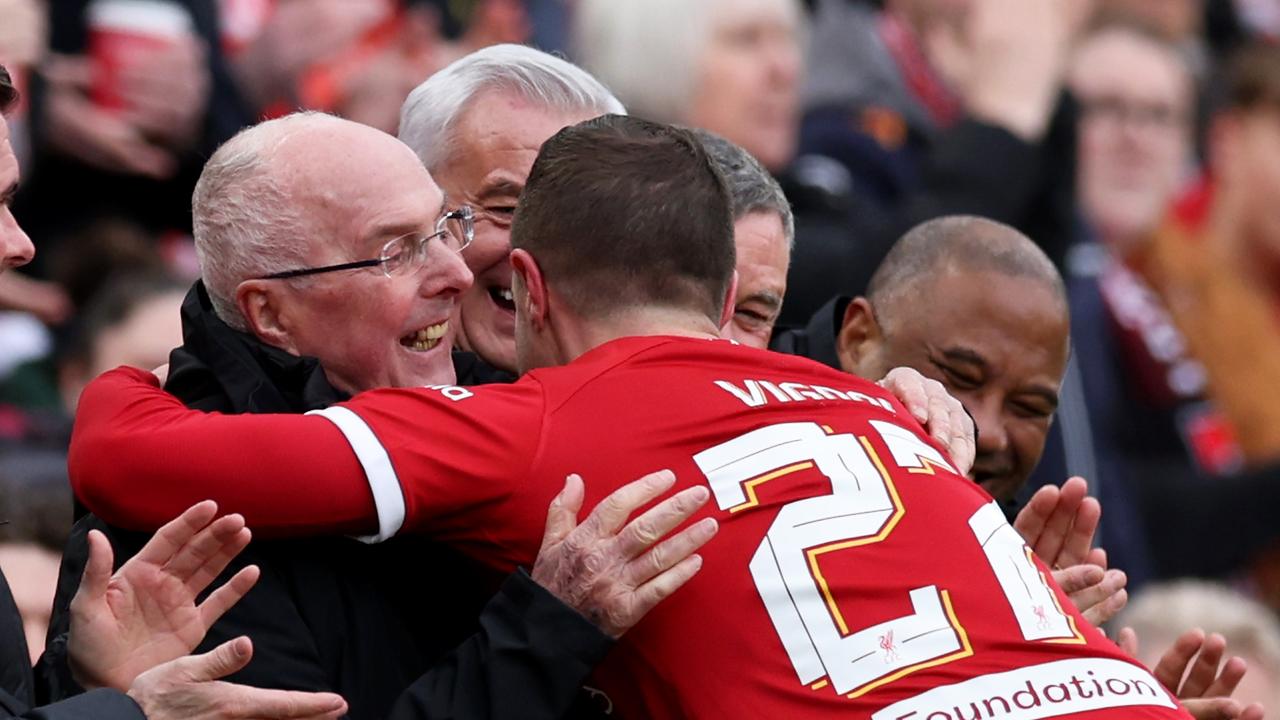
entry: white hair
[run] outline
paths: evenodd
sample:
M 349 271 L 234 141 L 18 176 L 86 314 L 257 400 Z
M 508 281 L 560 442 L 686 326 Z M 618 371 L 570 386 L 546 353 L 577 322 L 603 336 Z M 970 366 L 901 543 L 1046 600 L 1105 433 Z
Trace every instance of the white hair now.
M 634 114 L 657 121 L 676 124 L 688 123 L 706 54 L 719 22 L 741 8 L 740 0 L 577 0 L 571 31 L 573 55 L 583 67 L 613 89 Z M 774 4 L 799 26 L 802 13 L 797 0 L 754 0 L 750 5 Z
M 273 159 L 290 136 L 302 129 L 320 124 L 345 122 L 336 117 L 314 112 L 301 112 L 258 124 L 242 131 L 219 147 L 204 167 L 193 194 L 192 207 L 195 245 L 201 273 L 216 315 L 231 327 L 244 331 L 250 329 L 235 300 L 236 289 L 242 281 L 303 265 L 307 259 L 306 225 L 277 174 L 272 172 Z
M 499 90 L 514 93 L 523 99 L 549 109 L 568 113 L 625 114 L 625 107 L 604 85 L 582 69 L 556 56 L 521 45 L 499 44 L 468 54 L 434 74 L 410 93 L 401 110 L 398 137 L 415 152 L 429 171 L 434 171 L 451 156 L 455 144 L 453 135 L 460 117 L 477 97 L 486 91 Z

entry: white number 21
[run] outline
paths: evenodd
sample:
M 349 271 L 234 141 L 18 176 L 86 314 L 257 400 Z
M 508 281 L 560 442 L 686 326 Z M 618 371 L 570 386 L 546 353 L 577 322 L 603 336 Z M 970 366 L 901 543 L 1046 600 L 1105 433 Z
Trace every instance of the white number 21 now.
M 781 508 L 749 566 L 764 605 L 802 683 L 813 685 L 827 677 L 836 692 L 856 697 L 917 670 L 972 655 L 970 644 L 955 616 L 947 590 L 930 584 L 908 590 L 912 613 L 866 628 L 850 629 L 822 575 L 818 559 L 826 553 L 879 543 L 889 536 L 905 512 L 888 472 L 868 440 L 848 434 L 832 434 L 813 422 L 797 422 L 766 426 L 699 453 L 693 458 L 708 480 L 719 507 L 732 513 L 756 506 L 758 485 L 812 467 L 829 479 L 832 493 L 789 502 Z M 1071 619 L 1061 612 L 1019 538 L 993 502 L 977 512 L 969 521 L 1028 640 L 1077 638 Z M 912 472 L 933 472 L 931 465 L 954 471 L 941 454 L 907 430 L 891 423 L 870 421 L 898 466 Z

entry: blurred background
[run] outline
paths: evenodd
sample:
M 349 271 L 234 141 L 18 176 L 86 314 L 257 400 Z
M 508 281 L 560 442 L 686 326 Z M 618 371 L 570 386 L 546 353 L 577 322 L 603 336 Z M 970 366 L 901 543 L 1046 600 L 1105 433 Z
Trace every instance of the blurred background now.
M 411 89 L 455 58 L 490 44 L 516 42 L 563 54 L 595 74 L 637 115 L 710 129 L 747 148 L 779 179 L 796 213 L 796 243 L 779 328 L 802 326 L 831 296 L 858 294 L 893 240 L 919 220 L 963 211 L 1017 225 L 1053 257 L 1070 286 L 1075 357 L 1063 390 L 1063 413 L 1034 485 L 1083 473 L 1104 505 L 1101 541 L 1130 579 L 1132 621 L 1155 639 L 1193 625 L 1223 632 L 1255 668 L 1240 696 L 1280 704 L 1280 310 L 1280 0 L 261 0 L 0 0 L 0 61 L 14 73 L 24 100 L 9 122 L 24 179 L 12 209 L 39 249 L 35 264 L 0 276 L 0 518 L 0 562 L 18 592 L 34 653 L 39 653 L 70 509 L 63 457 L 80 388 L 98 372 L 122 364 L 157 367 L 181 340 L 178 307 L 197 271 L 190 233 L 190 195 L 205 157 L 243 126 L 299 108 L 324 110 L 395 133 L 401 103 Z

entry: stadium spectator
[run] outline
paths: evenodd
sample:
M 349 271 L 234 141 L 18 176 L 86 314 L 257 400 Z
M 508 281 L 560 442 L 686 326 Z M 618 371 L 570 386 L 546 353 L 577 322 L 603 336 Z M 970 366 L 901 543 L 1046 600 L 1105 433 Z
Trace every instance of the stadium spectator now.
M 724 138 L 704 130 L 694 132 L 726 179 L 733 207 L 738 284 L 733 317 L 726 329 L 726 336 L 742 344 L 766 349 L 780 313 L 786 292 L 787 272 L 794 240 L 794 219 L 783 190 L 758 161 L 742 148 Z
M 7 452 L 0 455 L 0 508 L 4 508 L 6 524 L 0 526 L 0 566 L 8 580 L 26 631 L 26 642 L 33 664 L 43 650 L 56 586 L 60 556 L 70 522 L 71 499 L 65 469 L 65 454 L 58 452 Z
M 323 417 L 200 415 L 163 393 L 147 373 L 122 370 L 105 375 L 86 390 L 72 456 L 73 479 L 98 507 L 123 520 L 140 523 L 189 492 L 216 492 L 246 510 L 253 522 L 284 531 L 277 493 L 334 530 L 350 517 L 366 528 L 389 521 L 468 545 L 476 558 L 500 568 L 532 556 L 538 522 L 527 514 L 560 485 L 547 480 L 574 466 L 606 481 L 587 490 L 596 497 L 638 466 L 668 462 L 683 482 L 699 489 L 705 472 L 720 511 L 691 528 L 721 520 L 739 541 L 707 545 L 708 570 L 622 641 L 597 676 L 621 708 L 650 717 L 762 714 L 794 717 L 841 711 L 899 717 L 927 713 L 939 684 L 950 683 L 940 707 L 979 691 L 985 699 L 1007 678 L 998 671 L 1050 671 L 1052 656 L 1148 687 L 1098 717 L 1188 717 L 1047 583 L 991 499 L 960 476 L 904 410 L 872 385 L 817 364 L 724 342 L 717 335 L 733 309 L 732 207 L 722 178 L 691 133 L 637 119 L 607 116 L 563 130 L 542 146 L 515 216 L 512 258 L 520 367 L 531 372 L 514 385 L 368 393 L 326 414 L 362 420 L 351 431 L 382 438 L 404 476 L 354 458 L 335 426 Z M 884 613 L 901 612 L 900 592 L 917 584 L 900 564 L 909 564 L 936 584 L 912 592 L 913 615 L 851 632 L 841 626 L 840 598 L 884 598 Z M 807 550 L 821 544 L 876 536 L 879 541 L 858 556 L 872 564 L 821 582 L 829 593 L 823 601 Z M 266 489 L 240 481 L 240 462 L 260 467 L 267 453 L 278 463 L 276 480 Z M 151 508 L 120 502 L 121 478 L 148 488 Z M 163 458 L 148 448 L 181 438 L 201 457 Z M 937 587 L 955 587 L 956 607 L 973 607 L 960 633 Z M 808 491 L 760 482 L 813 469 Z M 763 644 L 729 676 L 723 671 L 756 640 Z M 1010 614 L 988 612 L 1008 582 Z M 384 484 L 404 490 L 379 503 L 368 492 Z M 779 637 L 741 631 L 771 619 Z M 529 468 L 529 476 L 513 483 L 503 480 L 512 465 Z M 182 488 L 158 481 L 176 472 L 189 482 Z M 762 531 L 768 534 L 751 563 L 746 555 Z M 931 623 L 937 643 L 914 643 Z M 93 459 L 109 449 L 118 461 L 110 467 Z M 969 568 L 998 561 L 995 577 Z M 871 512 L 860 532 L 847 518 Z M 301 482 L 327 491 L 297 496 Z M 676 567 L 692 573 L 701 563 L 692 557 Z M 1035 643 L 1045 638 L 1073 638 L 1072 643 Z M 416 430 L 424 422 L 434 429 L 427 439 Z M 1026 691 L 1021 678 L 1006 687 Z
M 0 568 L 0 717 L 20 717 L 35 720 L 175 720 L 197 716 L 221 720 L 246 712 L 318 720 L 336 720 L 347 708 L 341 697 L 256 690 L 214 681 L 238 670 L 252 655 L 252 645 L 241 638 L 206 656 L 183 658 L 195 643 L 178 638 L 175 632 L 198 635 L 252 586 L 252 572 L 241 575 L 197 607 L 195 600 L 248 538 L 242 519 L 224 518 L 215 522 L 216 506 L 206 502 L 160 532 L 161 539 L 144 549 L 143 559 L 128 563 L 111 577 L 112 556 L 98 537 L 85 590 L 76 597 L 77 665 L 86 678 L 113 674 L 121 687 L 100 690 L 42 708 L 30 709 L 38 691 L 44 695 L 46 678 L 33 678 L 24 627 L 4 572 Z M 8 209 L 21 175 L 3 114 L 18 98 L 7 69 L 0 64 L 0 199 L 0 274 L 31 260 L 35 249 Z M 106 602 L 109 584 L 122 597 L 134 600 L 136 604 Z M 127 657 L 123 665 L 112 667 L 111 662 Z
M 191 406 L 225 412 L 306 412 L 370 388 L 452 384 L 450 314 L 471 277 L 458 254 L 474 232 L 469 212 L 441 210 L 443 195 L 407 147 L 382 132 L 330 116 L 300 113 L 257 126 L 232 139 L 207 163 L 194 199 L 196 239 L 204 276 L 183 305 L 184 342 L 171 358 L 168 386 Z M 471 571 L 438 547 L 418 542 L 370 548 L 350 540 L 255 544 L 238 563 L 257 562 L 268 572 L 261 585 L 211 631 L 205 645 L 245 634 L 258 640 L 256 659 L 238 678 L 257 686 L 339 691 L 349 700 L 352 718 L 463 716 L 556 718 L 569 708 L 585 675 L 611 645 L 610 634 L 620 633 L 651 607 L 614 573 L 574 572 L 581 553 L 608 553 L 612 530 L 593 537 L 595 522 L 588 522 L 570 545 L 551 544 L 529 574 L 513 575 L 486 609 L 484 603 L 497 578 Z M 86 555 L 86 528 L 99 527 L 127 550 L 144 540 L 89 518 L 77 523 L 63 576 L 76 578 Z M 685 495 L 658 505 L 657 515 L 678 522 L 696 507 Z M 661 491 L 649 483 L 643 496 L 617 502 L 628 513 Z M 63 616 L 72 585 L 60 591 Z M 350 618 L 354 628 L 326 618 Z M 599 630 L 587 618 L 609 624 Z

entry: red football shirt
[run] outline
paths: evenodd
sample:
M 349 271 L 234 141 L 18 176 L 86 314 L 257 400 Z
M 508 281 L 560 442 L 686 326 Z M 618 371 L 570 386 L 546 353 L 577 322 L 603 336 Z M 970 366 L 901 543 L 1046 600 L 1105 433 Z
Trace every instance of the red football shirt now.
M 133 380 L 127 392 L 89 392 L 90 427 L 77 426 L 80 458 L 73 458 L 73 474 L 92 477 L 94 451 L 108 452 L 134 482 L 159 483 L 165 462 L 136 460 L 144 449 L 116 433 L 114 446 L 95 442 L 95 426 L 108 419 L 133 427 L 144 416 L 166 444 L 185 440 L 220 456 L 217 466 L 186 470 L 192 500 L 256 468 L 269 471 L 273 492 L 295 492 L 290 509 L 271 510 L 228 491 L 257 524 L 296 523 L 299 508 L 351 495 L 352 484 L 370 483 L 383 536 L 400 530 L 427 533 L 501 571 L 533 563 L 549 504 L 570 472 L 584 476 L 588 508 L 622 485 L 654 469 L 671 468 L 679 488 L 708 483 L 714 496 L 705 511 L 721 521 L 720 534 L 703 549 L 703 571 L 626 634 L 596 675 L 596 682 L 626 717 L 786 718 L 834 715 L 890 720 L 1077 718 L 1189 718 L 1148 673 L 1082 620 L 984 491 L 952 471 L 948 460 L 897 402 L 875 385 L 805 360 L 708 340 L 642 336 L 607 343 L 564 367 L 536 370 L 512 385 L 375 391 L 321 413 L 347 438 L 348 447 L 317 416 L 199 416 L 154 397 L 159 391 Z M 271 468 L 251 464 L 269 456 Z

